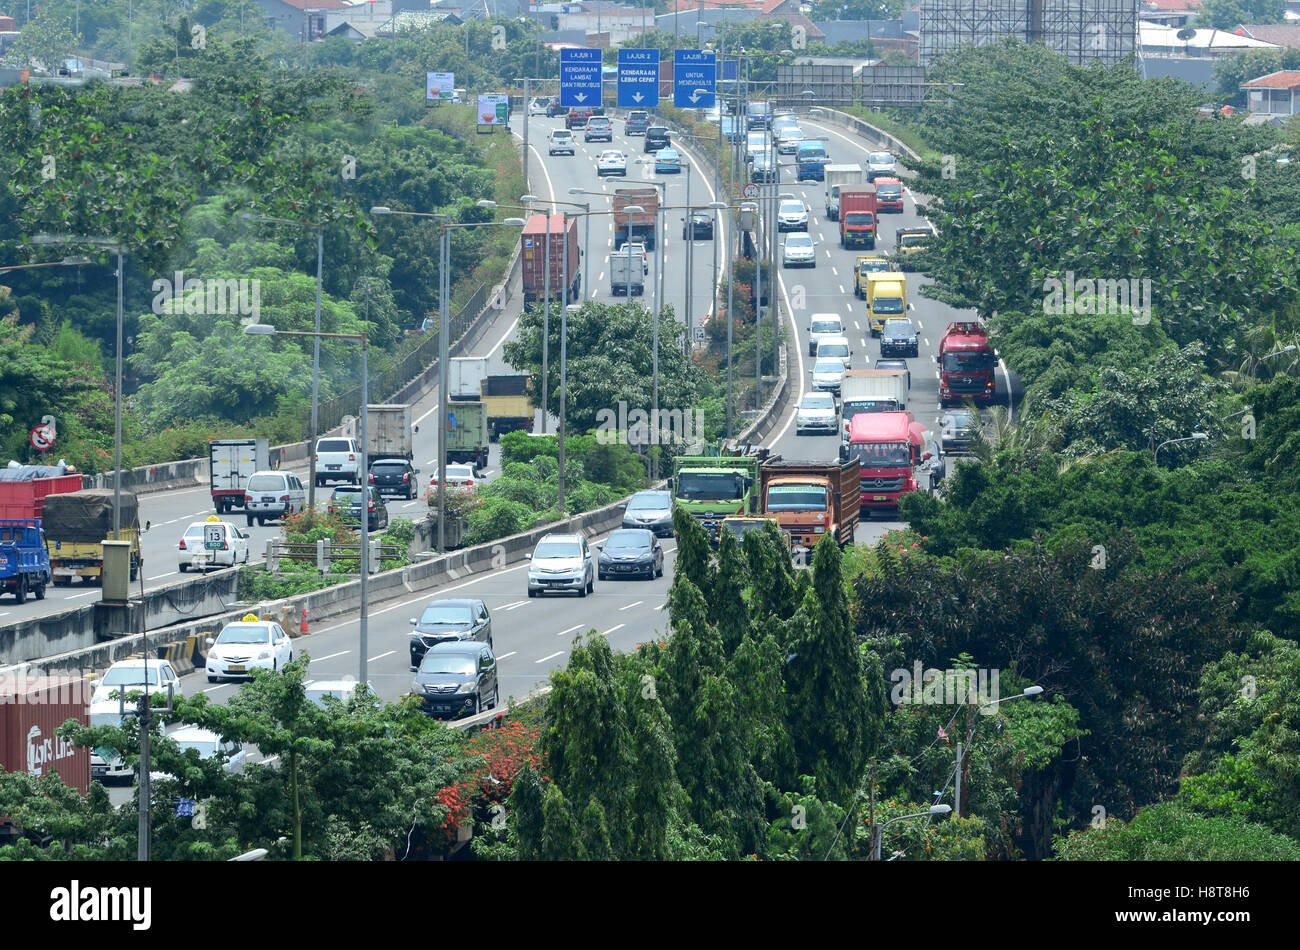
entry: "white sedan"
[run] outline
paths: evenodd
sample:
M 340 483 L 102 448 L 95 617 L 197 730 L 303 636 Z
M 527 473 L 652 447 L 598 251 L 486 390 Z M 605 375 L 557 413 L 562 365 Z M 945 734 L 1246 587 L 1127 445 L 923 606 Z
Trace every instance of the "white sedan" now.
M 182 753 L 191 749 L 196 751 L 200 760 L 219 758 L 223 768 L 228 773 L 242 773 L 246 758 L 246 751 L 238 741 L 223 739 L 219 733 L 198 727 L 187 726 L 170 733 L 167 737 L 176 742 Z M 179 781 L 178 777 L 165 773 L 151 770 L 151 780 L 156 781 L 166 780 Z
M 242 532 L 234 525 L 212 516 L 205 521 L 191 523 L 186 529 L 178 545 L 180 572 L 187 572 L 191 567 L 201 570 L 217 566 L 231 566 L 248 563 L 250 555 L 248 535 Z M 220 535 L 218 548 L 210 549 L 205 545 L 207 532 L 214 528 Z
M 277 622 L 263 620 L 250 613 L 238 621 L 227 624 L 216 638 L 207 638 L 209 649 L 206 661 L 206 672 L 209 683 L 226 678 L 249 678 L 254 667 L 277 671 L 292 661 L 294 655 L 290 638 Z
M 621 150 L 604 150 L 597 159 L 597 169 L 598 177 L 609 175 L 627 176 L 627 161 L 626 156 Z
M 448 464 L 446 468 L 448 489 L 472 489 L 478 484 L 471 465 L 461 464 Z M 438 477 L 436 473 L 430 479 L 429 488 L 436 491 L 438 484 Z
M 838 414 L 833 397 L 830 393 L 810 391 L 804 394 L 797 410 L 796 419 L 796 436 L 810 432 L 819 432 L 825 434 L 835 434 L 838 429 Z

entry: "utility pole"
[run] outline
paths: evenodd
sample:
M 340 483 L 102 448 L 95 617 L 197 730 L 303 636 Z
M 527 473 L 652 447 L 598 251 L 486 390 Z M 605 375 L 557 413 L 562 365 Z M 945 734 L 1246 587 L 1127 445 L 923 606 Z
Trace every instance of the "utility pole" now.
M 531 119 L 529 108 L 530 100 L 530 81 L 528 77 L 523 77 L 523 122 L 524 126 L 523 135 L 523 146 L 522 167 L 525 190 L 531 191 L 529 181 L 529 161 L 530 157 L 529 134 Z
M 549 394 L 548 379 L 549 329 L 550 291 L 550 230 L 551 216 L 549 208 L 546 213 L 545 247 L 544 254 L 544 300 L 542 366 L 542 390 L 541 433 L 546 434 L 548 430 Z

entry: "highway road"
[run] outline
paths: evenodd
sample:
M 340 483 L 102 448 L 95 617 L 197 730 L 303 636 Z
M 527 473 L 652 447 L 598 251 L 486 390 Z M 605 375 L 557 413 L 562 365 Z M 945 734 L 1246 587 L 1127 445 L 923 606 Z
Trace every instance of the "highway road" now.
M 666 601 L 675 565 L 675 543 L 667 540 L 664 577 L 651 581 L 596 581 L 594 595 L 582 600 L 571 594 L 537 598 L 526 597 L 526 562 L 475 575 L 446 587 L 374 606 L 369 613 L 367 660 L 369 681 L 383 700 L 394 700 L 409 691 L 412 680 L 408 654 L 409 622 L 429 600 L 446 597 L 479 597 L 492 614 L 494 642 L 499 660 L 502 700 L 523 696 L 546 681 L 551 671 L 565 666 L 576 639 L 594 629 L 606 635 L 616 649 L 634 649 L 636 644 L 667 633 Z M 866 330 L 865 305 L 851 294 L 851 265 L 856 252 L 839 249 L 837 224 L 824 219 L 821 184 L 785 182 L 779 190 L 803 197 L 811 209 L 809 231 L 819 243 L 817 268 L 780 271 L 779 289 L 786 306 L 786 328 L 798 342 L 789 349 L 794 389 L 805 389 L 811 361 L 807 354 L 807 318 L 813 312 L 838 311 L 852 332 L 854 369 L 871 366 L 880 348 Z M 913 287 L 926 280 L 913 272 L 908 275 L 913 318 L 920 326 L 920 357 L 912 361 L 912 408 L 921 422 L 938 422 L 936 351 L 948 321 L 970 315 L 920 296 Z M 359 616 L 346 616 L 315 627 L 307 637 L 294 639 L 295 650 L 309 653 L 311 680 L 356 678 L 359 659 Z M 578 144 L 579 155 L 586 152 L 590 162 L 533 152 L 534 193 L 568 200 L 568 187 L 618 188 L 622 181 L 595 183 L 593 146 Z M 792 410 L 775 429 L 767 444 L 787 458 L 835 459 L 839 440 L 830 436 L 795 436 Z M 827 124 L 804 120 L 803 129 L 823 136 L 834 161 L 864 164 L 872 144 Z M 907 192 L 902 215 L 882 215 L 880 251 L 893 250 L 895 228 L 920 223 L 913 194 Z M 515 332 L 518 303 L 501 318 L 476 351 L 500 360 L 500 345 Z M 420 402 L 419 460 L 426 476 L 436 449 L 435 426 L 428 424 L 433 396 Z M 186 694 L 202 692 L 220 703 L 233 695 L 239 684 L 210 684 L 199 670 L 183 678 Z M 148 504 L 179 506 L 173 510 L 198 512 L 207 496 L 198 490 L 145 497 Z M 596 269 L 610 246 L 611 232 L 606 218 L 593 216 L 591 266 Z M 871 543 L 903 524 L 881 516 L 859 525 L 857 543 Z M 531 145 L 545 141 L 543 130 L 561 121 L 537 118 L 530 133 Z M 668 244 L 669 275 L 681 259 L 682 242 L 676 239 Z M 1004 404 L 1013 395 L 1004 372 L 998 372 L 998 400 Z M 707 308 L 708 280 L 696 281 L 696 304 Z M 131 790 L 119 788 L 111 792 L 115 802 L 129 800 Z M 807 306 L 794 311 L 790 306 L 801 294 Z M 608 287 L 594 286 L 597 298 L 608 297 Z M 665 284 L 684 291 L 680 278 Z

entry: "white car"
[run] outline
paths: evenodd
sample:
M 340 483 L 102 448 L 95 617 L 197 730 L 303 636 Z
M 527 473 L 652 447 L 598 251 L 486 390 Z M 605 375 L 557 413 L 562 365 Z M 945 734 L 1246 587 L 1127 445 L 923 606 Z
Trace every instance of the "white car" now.
M 325 697 L 332 696 L 345 705 L 352 699 L 358 685 L 357 681 L 353 679 L 346 680 L 326 680 L 312 681 L 305 684 L 305 693 L 308 700 L 321 708 L 326 708 Z M 371 684 L 367 683 L 370 692 L 374 694 L 374 689 Z
M 571 129 L 555 129 L 550 132 L 548 138 L 548 153 L 552 156 L 560 153 L 575 155 L 575 142 Z
M 877 177 L 897 177 L 897 171 L 896 162 L 892 153 L 885 151 L 868 153 L 868 181 L 874 182 Z
M 179 557 L 178 570 L 183 573 L 192 567 L 206 571 L 208 567 L 229 566 L 248 563 L 250 555 L 249 538 L 234 525 L 213 516 L 204 521 L 191 523 L 186 529 L 178 545 Z M 206 545 L 207 533 L 214 529 L 220 533 L 220 547 L 210 550 Z
M 850 358 L 852 354 L 850 343 L 846 336 L 825 337 L 819 341 L 815 355 L 816 360 L 820 361 L 824 359 L 833 358 L 841 360 L 846 370 L 850 368 Z
M 782 263 L 784 268 L 801 267 L 816 267 L 815 255 L 816 251 L 815 242 L 806 232 L 798 232 L 789 236 L 782 246 Z
M 352 438 L 325 438 L 318 440 L 315 451 L 315 475 L 318 488 L 331 481 L 344 481 L 355 484 L 360 484 L 360 471 L 362 451 L 359 441 Z
M 816 356 L 817 346 L 822 338 L 843 336 L 845 331 L 841 317 L 837 314 L 831 313 L 815 313 L 810 317 L 809 332 L 809 356 Z
M 778 232 L 797 231 L 807 231 L 809 221 L 807 208 L 801 200 L 797 199 L 781 200 L 777 214 L 777 224 Z
M 304 510 L 307 505 L 307 492 L 303 484 L 296 474 L 286 471 L 263 471 L 252 474 L 245 486 L 244 508 L 246 513 L 246 526 L 251 527 L 255 519 L 260 526 L 269 520 L 280 520 L 283 525 L 284 518 Z M 323 483 L 330 475 L 317 478 L 318 485 Z M 334 441 L 350 443 L 352 439 Z
M 292 661 L 294 655 L 290 638 L 277 622 L 263 620 L 250 613 L 238 621 L 227 624 L 216 638 L 207 638 L 209 649 L 206 662 L 206 672 L 209 683 L 226 678 L 249 678 L 253 669 L 258 668 L 278 671 Z
M 472 465 L 462 464 L 447 464 L 446 469 L 448 489 L 467 489 L 476 487 L 479 481 L 475 477 Z M 438 477 L 436 473 L 431 478 L 429 484 L 430 489 L 436 490 L 438 486 Z
M 613 175 L 627 176 L 627 160 L 625 154 L 618 150 L 604 150 L 597 159 L 597 168 L 598 176 Z
M 796 435 L 802 435 L 808 432 L 817 432 L 835 435 L 838 430 L 838 414 L 833 396 L 826 392 L 809 392 L 804 394 L 796 414 Z
M 840 394 L 845 368 L 843 362 L 835 357 L 816 360 L 811 372 L 812 384 L 814 391 L 829 392 L 836 395 Z
M 128 703 L 147 686 L 151 693 L 164 692 L 171 686 L 174 694 L 183 695 L 184 690 L 179 677 L 169 661 L 164 659 L 128 659 L 112 664 L 102 676 L 94 678 L 90 706 L 112 705 L 115 714 L 119 707 L 119 700 L 112 695 L 117 692 L 126 692 Z
M 548 109 L 548 103 L 538 98 L 533 98 L 530 102 L 528 112 L 528 116 L 546 116 Z
M 168 734 L 168 738 L 176 742 L 182 752 L 192 749 L 197 752 L 200 761 L 219 757 L 223 768 L 228 773 L 242 773 L 246 758 L 246 751 L 238 741 L 223 739 L 220 734 L 203 728 L 187 726 Z M 179 781 L 176 776 L 150 770 L 151 781 L 171 780 Z
M 784 126 L 777 134 L 777 149 L 779 154 L 795 154 L 804 137 L 803 131 L 796 126 Z

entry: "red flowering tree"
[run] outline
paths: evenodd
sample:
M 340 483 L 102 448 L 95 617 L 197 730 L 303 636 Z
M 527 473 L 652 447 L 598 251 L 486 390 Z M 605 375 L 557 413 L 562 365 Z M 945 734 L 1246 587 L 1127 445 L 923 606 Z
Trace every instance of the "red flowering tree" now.
M 446 818 L 439 827 L 446 834 L 445 843 L 449 848 L 454 842 L 459 828 L 477 819 L 488 819 L 492 806 L 502 804 L 510 794 L 519 773 L 527 764 L 541 772 L 543 759 L 539 746 L 540 726 L 526 718 L 504 722 L 499 728 L 480 732 L 454 757 L 465 763 L 466 771 L 460 780 L 442 789 L 435 797 L 446 809 Z

